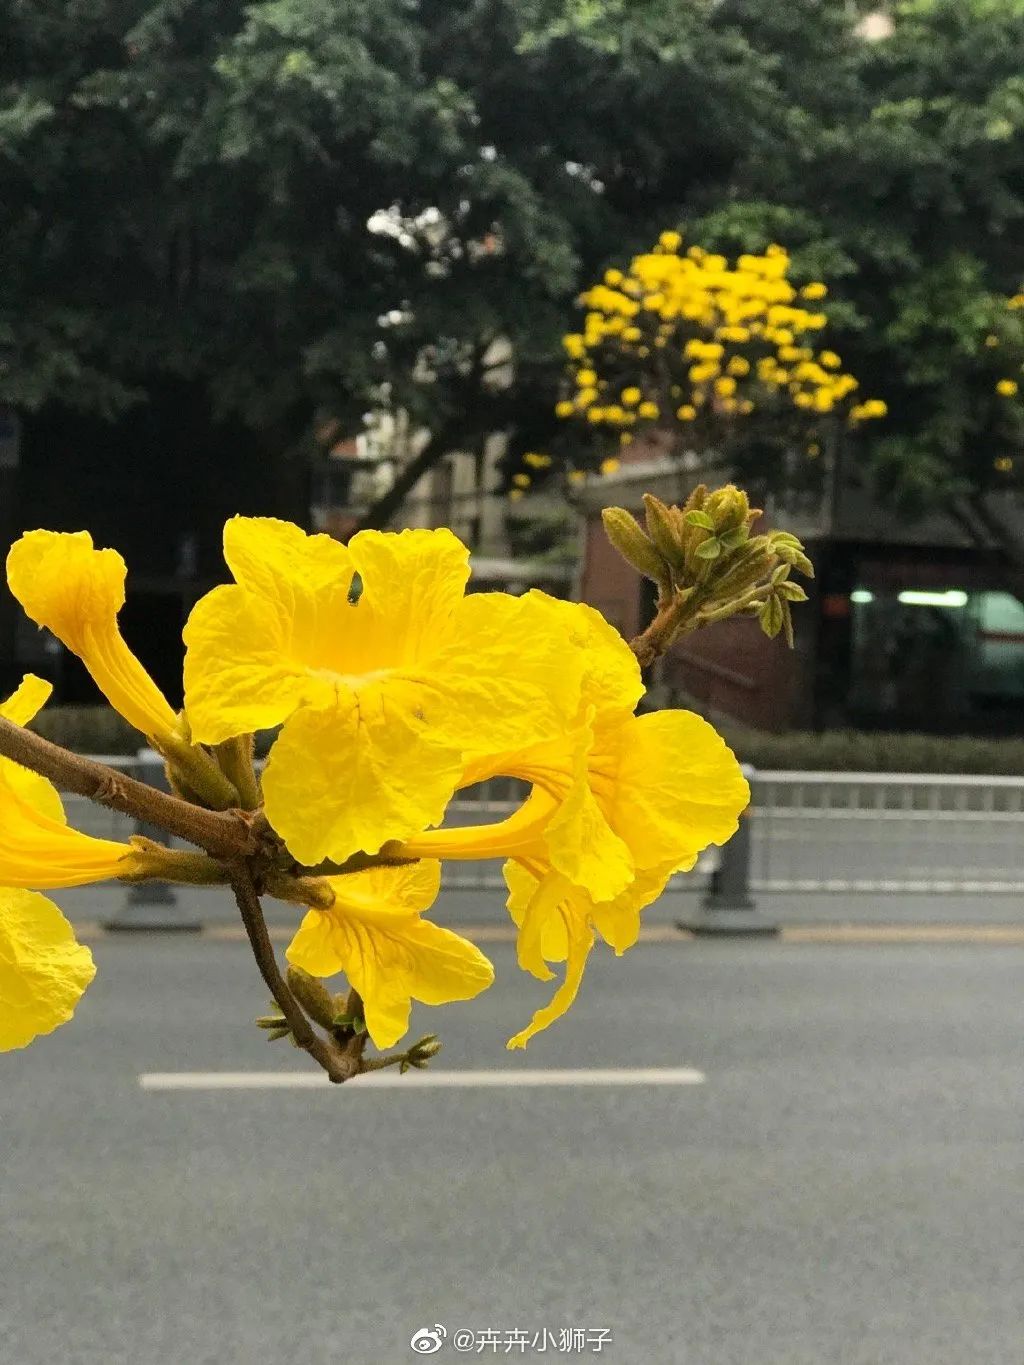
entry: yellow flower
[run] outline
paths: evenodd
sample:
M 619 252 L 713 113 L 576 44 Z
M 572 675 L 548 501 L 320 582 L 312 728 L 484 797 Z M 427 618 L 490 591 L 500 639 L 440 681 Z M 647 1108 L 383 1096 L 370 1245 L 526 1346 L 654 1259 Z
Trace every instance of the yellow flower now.
M 633 326 L 625 328 L 622 334 L 624 340 L 628 342 L 635 342 L 640 340 L 642 333 L 638 327 Z
M 610 475 L 618 471 L 621 466 L 620 461 L 614 457 L 607 457 L 600 463 L 599 470 L 602 475 Z
M 696 408 L 691 404 L 683 404 L 676 411 L 677 418 L 681 421 L 691 421 L 695 419 L 697 414 Z
M 7 559 L 7 577 L 12 592 L 32 621 L 48 629 L 72 652 L 80 657 L 106 699 L 140 732 L 158 741 L 181 743 L 176 714 L 120 635 L 116 619 L 125 599 L 126 566 L 121 556 L 113 549 L 95 550 L 88 532 L 62 533 L 39 530 L 26 533 L 12 546 Z
M 463 774 L 466 785 L 501 772 L 530 782 L 532 795 L 509 819 L 498 824 L 427 831 L 404 842 L 405 856 L 468 859 L 510 857 L 537 880 L 537 903 L 521 925 L 520 964 L 547 980 L 529 946 L 548 919 L 565 919 L 567 902 L 619 952 L 636 940 L 638 908 L 657 895 L 671 871 L 691 867 L 708 843 L 724 843 L 735 831 L 739 814 L 749 800 L 749 789 L 733 756 L 710 725 L 687 711 L 664 711 L 637 717 L 631 713 L 643 690 L 637 663 L 625 644 L 598 614 L 580 604 L 558 603 L 567 636 L 578 634 L 587 642 L 583 692 L 585 712 L 569 735 L 525 750 L 482 757 Z M 577 947 L 589 936 L 578 924 Z
M 285 954 L 290 962 L 317 977 L 330 977 L 341 971 L 362 998 L 368 1034 L 379 1049 L 392 1048 L 407 1032 L 412 999 L 433 1005 L 474 998 L 493 982 L 493 966 L 472 943 L 421 916 L 437 897 L 440 881 L 440 864 L 432 860 L 397 868 L 380 868 L 328 879 L 336 897 L 328 911 L 309 910 Z
M 745 357 L 739 356 L 735 356 L 728 362 L 727 371 L 729 375 L 741 377 L 746 376 L 750 371 L 750 363 Z
M 998 381 L 996 385 L 996 391 L 1000 396 L 1007 397 L 1014 397 L 1018 392 L 1018 383 L 1014 380 L 1005 378 Z
M 571 485 L 578 486 L 586 482 L 587 475 L 585 471 L 578 469 L 569 470 L 568 480 Z
M 576 382 L 579 388 L 590 388 L 597 384 L 597 375 L 595 371 L 591 369 L 580 369 L 576 375 Z
M 541 452 L 531 452 L 524 453 L 523 458 L 523 462 L 530 467 L 537 469 L 548 468 L 552 463 L 551 456 Z
M 0 887 L 27 889 L 50 889 L 80 885 L 116 877 L 134 870 L 136 854 L 130 845 L 91 837 L 68 826 L 59 794 L 48 780 L 6 758 L 0 758 Z M 27 724 L 44 704 L 52 690 L 50 684 L 29 674 L 14 694 L 0 706 L 0 716 L 17 725 Z
M 619 953 L 636 941 L 639 908 L 659 895 L 671 871 L 689 869 L 708 843 L 723 844 L 735 833 L 739 814 L 749 801 L 749 789 L 731 752 L 709 724 L 687 711 L 664 711 L 637 717 L 628 714 L 628 672 L 608 653 L 603 656 L 603 674 L 591 678 L 590 695 L 603 702 L 574 737 L 516 755 L 502 755 L 467 772 L 467 781 L 495 771 L 521 777 L 534 785 L 529 800 L 501 824 L 428 831 L 405 842 L 401 851 L 408 856 L 466 859 L 508 857 L 531 873 L 538 883 L 536 904 L 520 929 L 520 965 L 547 980 L 528 944 L 549 919 L 565 918 L 567 900 Z
M 517 502 L 523 499 L 524 493 L 522 489 L 518 488 L 513 488 L 509 490 L 507 497 L 510 501 Z
M 821 352 L 818 358 L 820 365 L 828 369 L 839 369 L 842 363 L 841 359 L 838 354 L 830 350 L 826 350 Z
M 186 625 L 185 689 L 188 713 L 196 739 L 213 745 L 241 733 L 285 724 L 269 756 L 263 782 L 266 815 L 300 863 L 345 859 L 357 851 L 376 852 L 386 842 L 439 822 L 469 755 L 495 748 L 517 748 L 561 732 L 578 703 L 578 664 L 559 649 L 546 599 L 485 592 L 463 596 L 469 574 L 468 551 L 450 531 L 359 532 L 346 548 L 326 535 L 308 536 L 296 526 L 271 519 L 235 517 L 224 528 L 225 557 L 237 583 L 216 588 L 196 605 Z
M 642 392 L 639 387 L 632 386 L 622 389 L 621 395 L 621 399 L 624 404 L 628 406 L 634 406 L 639 403 L 642 397 Z
M 76 941 L 72 927 L 55 904 L 42 895 L 28 890 L 0 890 L 0 1053 L 23 1047 L 38 1037 L 50 1033 L 71 1018 L 80 999 L 96 974 L 90 950 Z
M 1011 472 L 1013 468 L 1013 459 L 1006 456 L 1001 456 L 993 461 L 993 466 L 998 472 L 1005 473 Z
M 663 231 L 659 237 L 659 243 L 662 248 L 669 252 L 676 252 L 682 243 L 682 235 L 676 231 Z
M 7 759 L 0 759 L 0 1052 L 20 1048 L 70 1019 L 78 1002 L 96 973 L 90 950 L 76 942 L 73 929 L 56 905 L 28 887 L 74 885 L 115 875 L 131 848 L 91 838 L 67 828 L 59 795 L 47 780 Z M 0 706 L 0 716 L 13 724 L 26 725 L 50 696 L 51 686 L 29 674 L 14 694 Z
M 808 300 L 818 300 L 826 296 L 828 291 L 826 285 L 821 282 L 812 282 L 803 287 L 800 292 L 802 297 Z
M 515 473 L 512 481 L 515 486 L 520 489 L 525 489 L 530 487 L 531 483 L 530 477 L 524 473 Z
M 575 406 L 573 402 L 569 400 L 560 400 L 555 406 L 554 410 L 556 417 L 564 419 L 572 416 L 575 411 Z
M 646 400 L 639 404 L 637 411 L 640 418 L 655 419 L 659 416 L 659 407 L 654 401 Z
M 625 446 L 630 444 L 635 440 L 632 434 L 628 432 L 621 432 L 619 438 L 620 445 Z
M 640 926 L 640 911 L 661 895 L 674 869 L 668 868 L 639 875 L 627 890 L 612 901 L 596 904 L 584 891 L 569 884 L 565 878 L 539 865 L 511 859 L 503 869 L 509 890 L 508 909 L 519 930 L 516 955 L 521 968 L 542 981 L 553 979 L 547 963 L 566 963 L 563 979 L 548 1005 L 536 1010 L 527 1026 L 507 1041 L 508 1050 L 524 1049 L 531 1039 L 565 1014 L 576 999 L 596 933 L 620 956 L 638 941 Z
M 613 288 L 617 287 L 622 284 L 624 277 L 622 271 L 617 269 L 610 269 L 605 272 L 604 279 L 605 284 Z
M 715 392 L 721 397 L 730 397 L 736 392 L 737 386 L 737 382 L 735 378 L 725 376 L 716 380 L 714 386 Z

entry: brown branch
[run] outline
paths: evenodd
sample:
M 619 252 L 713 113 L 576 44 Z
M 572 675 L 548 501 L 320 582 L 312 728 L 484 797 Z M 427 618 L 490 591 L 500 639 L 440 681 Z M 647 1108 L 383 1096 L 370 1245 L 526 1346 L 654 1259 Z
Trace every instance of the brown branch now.
M 232 858 L 249 856 L 257 850 L 259 842 L 248 821 L 238 813 L 211 811 L 149 786 L 98 762 L 70 752 L 36 734 L 0 717 L 0 755 L 46 777 L 61 791 L 77 794 L 148 824 L 156 825 L 218 856 Z
M 297 1044 L 309 1053 L 323 1069 L 332 1083 L 343 1083 L 359 1072 L 359 1056 L 350 1057 L 317 1034 L 286 983 L 278 967 L 263 915 L 259 897 L 249 868 L 244 861 L 239 861 L 232 869 L 232 888 L 260 972 L 282 1013 Z

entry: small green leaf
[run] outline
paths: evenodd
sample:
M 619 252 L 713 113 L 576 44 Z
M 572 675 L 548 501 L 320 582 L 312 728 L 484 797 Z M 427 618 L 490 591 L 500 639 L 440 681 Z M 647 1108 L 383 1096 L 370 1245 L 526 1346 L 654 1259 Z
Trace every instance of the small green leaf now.
M 730 551 L 745 543 L 749 537 L 749 530 L 745 525 L 723 534 L 720 538 L 722 544 L 725 549 Z
M 709 514 L 701 510 L 693 510 L 686 513 L 684 519 L 686 523 L 692 526 L 713 531 L 715 528 L 715 523 Z
M 773 592 L 766 600 L 760 611 L 760 622 L 765 635 L 774 639 L 782 628 L 784 613 L 782 601 Z
M 776 590 L 778 594 L 782 599 L 794 602 L 802 602 L 807 600 L 807 594 L 801 585 L 790 581 L 777 583 Z
M 712 536 L 698 546 L 695 552 L 697 557 L 707 560 L 713 560 L 719 557 L 722 551 L 722 545 L 720 540 L 716 536 Z

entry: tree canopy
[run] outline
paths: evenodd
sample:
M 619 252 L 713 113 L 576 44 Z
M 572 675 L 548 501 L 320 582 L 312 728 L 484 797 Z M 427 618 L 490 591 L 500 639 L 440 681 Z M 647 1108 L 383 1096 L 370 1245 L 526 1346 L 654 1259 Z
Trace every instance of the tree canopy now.
M 115 415 L 170 378 L 202 385 L 216 414 L 241 419 L 283 447 L 308 443 L 327 415 L 354 431 L 369 408 L 392 405 L 435 434 L 417 467 L 496 428 L 510 431 L 510 481 L 523 454 L 548 443 L 565 365 L 561 345 L 578 291 L 671 228 L 729 254 L 786 245 L 799 277 L 829 279 L 828 322 L 847 366 L 890 410 L 865 444 L 865 464 L 910 509 L 1017 487 L 1024 422 L 994 385 L 1012 378 L 1019 316 L 1005 306 L 1022 284 L 1021 221 L 1024 198 L 1024 7 L 1016 0 L 906 0 L 891 7 L 892 30 L 869 42 L 855 7 L 842 0 L 612 0 L 266 0 L 205 6 L 190 0 L 106 0 L 88 5 L 0 0 L 6 42 L 0 58 L 0 400 L 30 412 L 53 402 Z

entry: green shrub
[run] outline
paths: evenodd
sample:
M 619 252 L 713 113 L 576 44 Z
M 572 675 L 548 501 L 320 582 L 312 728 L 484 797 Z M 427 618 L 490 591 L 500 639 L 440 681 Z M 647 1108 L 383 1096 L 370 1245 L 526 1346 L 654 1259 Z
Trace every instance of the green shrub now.
M 762 770 L 790 770 L 836 772 L 878 772 L 1024 776 L 1024 739 L 1013 739 L 841 730 L 818 733 L 806 732 L 764 733 L 721 720 L 716 725 L 740 759 Z

